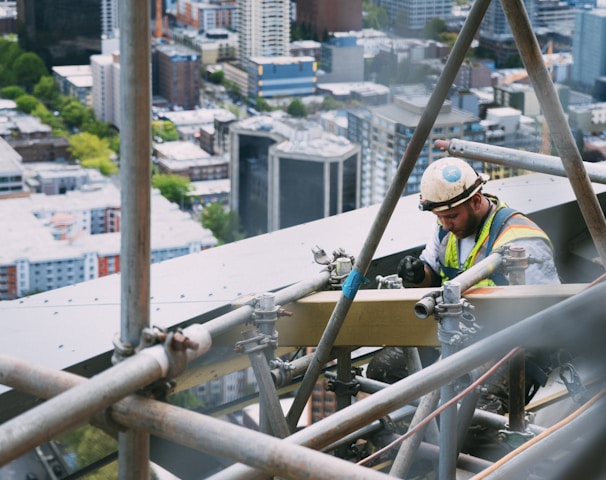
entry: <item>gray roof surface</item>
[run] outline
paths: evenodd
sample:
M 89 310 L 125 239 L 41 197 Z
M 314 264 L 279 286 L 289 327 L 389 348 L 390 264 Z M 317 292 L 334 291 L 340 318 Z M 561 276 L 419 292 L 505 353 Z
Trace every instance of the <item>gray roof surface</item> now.
M 369 207 L 214 248 L 163 262 L 151 266 L 151 293 L 150 324 L 165 327 L 174 326 L 227 305 L 243 295 L 272 291 L 318 275 L 321 266 L 313 261 L 312 248 L 318 244 L 329 254 L 341 247 L 349 254 L 357 256 L 361 250 L 379 209 L 379 204 Z M 0 338 L 0 351 L 52 368 L 64 369 L 113 350 L 112 336 L 120 330 L 120 274 L 110 276 L 12 301 L 0 302 L 0 320 L 3 332 Z M 485 191 L 498 195 L 513 207 L 529 213 L 576 200 L 567 179 L 539 174 L 488 182 Z M 420 212 L 417 207 L 418 194 L 401 198 L 374 256 L 375 260 L 423 245 L 435 220 L 432 214 Z M 606 190 L 602 185 L 595 185 L 596 191 Z

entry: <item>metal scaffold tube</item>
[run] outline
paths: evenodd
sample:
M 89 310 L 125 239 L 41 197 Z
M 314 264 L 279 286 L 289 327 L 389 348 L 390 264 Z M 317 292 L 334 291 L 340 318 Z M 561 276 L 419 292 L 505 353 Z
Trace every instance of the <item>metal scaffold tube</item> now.
M 447 151 L 452 156 L 481 161 L 504 166 L 519 168 L 531 171 L 566 177 L 567 173 L 559 157 L 491 145 L 459 139 L 450 139 L 448 140 L 436 140 L 434 144 L 436 148 Z M 582 162 L 590 180 L 596 183 L 606 184 L 606 167 L 601 163 Z
M 130 395 L 113 405 L 106 415 L 102 413 L 96 415 L 95 420 L 98 425 L 106 426 L 109 415 L 113 421 L 108 426 L 125 426 L 144 431 L 191 448 L 234 461 L 245 462 L 269 474 L 291 479 L 305 479 L 312 478 L 321 480 L 342 479 L 386 479 L 386 475 L 316 451 L 293 444 L 284 444 L 278 439 L 217 419 L 158 401 L 134 395 Z M 77 375 L 34 365 L 19 358 L 0 354 L 0 381 L 9 386 L 43 398 L 58 395 L 65 390 L 77 388 L 87 383 L 86 379 Z
M 426 107 L 421 115 L 420 119 L 374 221 L 369 234 L 359 254 L 356 258 L 354 266 L 343 288 L 343 292 L 336 305 L 316 349 L 312 360 L 287 416 L 289 427 L 293 430 L 305 407 L 323 367 L 329 358 L 332 347 L 358 290 L 370 265 L 373 256 L 398 202 L 419 155 L 422 151 L 436 119 L 445 100 L 491 0 L 477 0 L 473 5 L 453 47 Z
M 556 91 L 546 66 L 529 18 L 522 0 L 501 0 L 500 2 L 512 32 L 517 47 L 533 86 L 563 164 L 582 213 L 601 260 L 602 265 L 606 265 L 606 220 L 592 187 Z
M 424 369 L 397 382 L 341 411 L 336 412 L 330 416 L 286 438 L 284 442 L 295 443 L 317 449 L 321 449 L 342 437 L 366 425 L 415 400 L 446 383 L 495 358 L 503 355 L 515 347 L 522 345 L 539 345 L 578 348 L 586 342 L 594 341 L 595 337 L 590 333 L 601 324 L 603 299 L 606 294 L 606 283 L 600 283 L 587 290 L 554 305 L 516 324 L 477 342 Z M 262 479 L 264 475 L 244 465 L 234 465 L 210 477 L 214 480 L 241 479 Z M 573 328 L 567 320 L 571 318 L 576 320 Z
M 94 377 L 76 390 L 63 392 L 60 400 L 55 398 L 27 412 L 0 426 L 0 464 L 12 459 L 58 434 L 69 429 L 91 417 L 94 413 L 108 407 L 119 399 L 140 389 L 167 375 L 171 366 L 164 345 L 156 345 L 142 350 Z M 191 340 L 197 347 L 184 349 L 181 354 L 184 362 L 190 361 L 204 354 L 211 347 L 211 335 L 218 335 L 249 320 L 255 307 L 246 305 L 234 311 L 203 324 L 196 324 L 184 329 L 180 337 L 182 341 Z M 276 293 L 276 302 L 289 303 L 315 291 L 326 289 L 330 272 L 322 271 L 317 276 L 290 286 Z
M 122 398 L 170 374 L 171 363 L 163 344 L 144 349 L 83 383 L 0 425 L 0 465 L 10 461 L 59 434 L 87 421 L 96 413 L 110 406 Z M 185 330 L 190 340 L 196 344 L 196 348 L 181 352 L 184 361 L 200 356 L 210 348 L 211 338 L 201 325 L 194 325 Z M 5 374 L 0 370 L 0 379 Z
M 603 431 L 605 424 L 603 412 L 606 405 L 606 398 L 603 391 L 593 401 L 572 414 L 571 418 L 563 420 L 553 431 L 546 430 L 537 437 L 512 452 L 484 471 L 473 477 L 473 480 L 505 480 L 515 478 L 531 478 L 533 471 L 544 478 L 553 478 L 553 474 L 558 474 L 566 469 L 565 465 L 574 461 L 573 452 L 578 453 L 591 448 L 591 443 L 603 437 Z M 551 459 L 559 452 L 565 452 L 563 464 L 555 468 Z M 547 477 L 541 476 L 541 468 L 553 472 Z M 585 438 L 587 442 L 575 442 L 580 438 Z
M 138 346 L 143 329 L 149 327 L 150 299 L 151 217 L 151 81 L 150 2 L 146 0 L 124 0 L 119 2 L 120 50 L 120 134 L 121 216 L 121 312 L 120 347 L 115 358 L 119 361 L 122 353 Z M 119 479 L 149 478 L 149 436 L 142 432 L 128 430 L 119 434 Z
M 267 440 L 277 442 L 275 449 L 263 448 L 262 458 L 245 451 L 236 452 L 234 446 L 215 449 L 218 438 L 229 438 L 224 421 L 207 427 L 193 422 L 202 422 L 205 417 L 189 411 L 186 423 L 196 427 L 184 433 L 176 425 L 177 419 L 153 409 L 157 402 L 131 395 L 115 404 L 109 412 L 119 424 L 142 429 L 196 449 L 250 464 L 256 468 L 239 465 L 230 467 L 211 478 L 265 478 L 269 469 L 278 474 L 280 468 L 290 469 L 289 478 L 296 478 L 289 454 L 298 455 L 290 448 L 297 444 L 319 449 L 421 397 L 443 384 L 492 359 L 503 354 L 521 343 L 555 345 L 566 347 L 582 345 L 600 325 L 602 300 L 606 294 L 606 283 L 601 283 L 530 317 L 500 332 L 469 346 L 445 359 L 422 370 L 282 440 Z M 26 363 L 6 355 L 0 355 L 0 383 L 32 393 L 53 393 L 73 382 L 74 387 L 66 393 L 87 385 L 90 381 L 69 373 L 56 371 L 43 367 L 23 367 Z M 13 459 L 3 453 L 16 442 L 15 437 L 11 438 L 3 428 L 6 424 L 0 427 L 0 439 L 1 465 Z M 278 465 L 266 462 L 267 454 L 272 450 L 284 452 Z M 248 437 L 251 449 L 260 445 L 259 437 Z M 238 427 L 231 425 L 235 436 L 243 435 Z M 574 329 L 564 320 L 575 318 Z M 92 400 L 88 398 L 79 403 L 86 404 Z M 59 395 L 46 404 L 63 397 Z M 220 434 L 214 430 L 215 426 L 220 428 Z M 47 382 L 45 388 L 37 384 Z M 22 421 L 25 414 L 17 418 Z M 62 380 L 67 376 L 72 380 Z M 91 409 L 90 418 L 95 412 Z

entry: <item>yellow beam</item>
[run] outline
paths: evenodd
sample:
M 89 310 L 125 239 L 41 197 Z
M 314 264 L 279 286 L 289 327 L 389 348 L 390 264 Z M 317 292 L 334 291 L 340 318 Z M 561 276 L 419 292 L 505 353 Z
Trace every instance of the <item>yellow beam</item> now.
M 433 318 L 419 319 L 414 313 L 414 306 L 422 297 L 436 289 L 388 289 L 384 290 L 360 290 L 350 308 L 334 346 L 437 346 L 437 324 Z M 503 328 L 542 310 L 579 292 L 586 285 L 568 284 L 566 285 L 516 286 L 481 288 L 470 289 L 464 297 L 475 307 L 474 314 L 478 323 L 491 329 Z M 281 346 L 308 346 L 317 344 L 341 294 L 341 291 L 327 291 L 314 294 L 283 307 L 293 313 L 293 317 L 284 317 L 278 322 L 279 342 Z
M 360 290 L 351 306 L 334 346 L 339 347 L 378 346 L 440 346 L 437 337 L 437 324 L 433 317 L 419 320 L 414 313 L 414 306 L 422 297 L 436 289 L 416 289 Z M 490 330 L 497 330 L 517 322 L 581 291 L 587 285 L 581 284 L 567 284 L 565 285 L 471 288 L 464 296 L 475 307 L 474 314 L 478 323 Z M 279 333 L 279 347 L 275 356 L 283 356 L 299 347 L 316 346 L 341 295 L 341 291 L 325 291 L 314 294 L 282 307 L 293 313 L 291 317 L 280 317 L 276 327 Z M 222 354 L 205 356 L 191 363 L 189 369 L 178 378 L 178 391 L 250 366 L 248 358 L 245 354 L 236 354 L 231 351 L 237 341 L 242 340 L 242 331 L 253 327 L 241 325 L 213 340 L 213 349 L 227 347 Z

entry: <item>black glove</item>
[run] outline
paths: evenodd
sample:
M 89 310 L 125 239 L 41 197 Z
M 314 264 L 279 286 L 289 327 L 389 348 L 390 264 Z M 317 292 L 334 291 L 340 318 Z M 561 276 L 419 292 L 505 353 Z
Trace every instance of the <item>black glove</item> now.
M 398 276 L 402 279 L 404 283 L 408 283 L 419 284 L 424 280 L 425 276 L 424 262 L 416 257 L 408 255 L 404 257 L 400 262 L 397 271 Z

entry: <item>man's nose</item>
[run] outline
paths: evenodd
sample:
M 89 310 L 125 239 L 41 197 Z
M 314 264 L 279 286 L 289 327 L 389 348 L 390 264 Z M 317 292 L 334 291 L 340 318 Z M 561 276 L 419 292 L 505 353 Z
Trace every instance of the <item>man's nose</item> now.
M 451 230 L 452 226 L 452 222 L 451 222 L 447 220 L 442 220 L 442 226 L 444 230 L 449 231 Z

